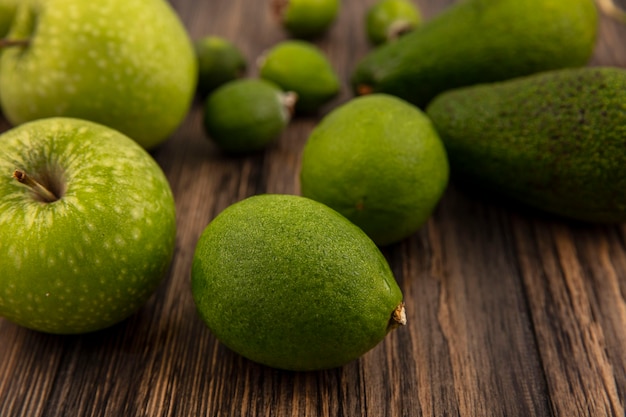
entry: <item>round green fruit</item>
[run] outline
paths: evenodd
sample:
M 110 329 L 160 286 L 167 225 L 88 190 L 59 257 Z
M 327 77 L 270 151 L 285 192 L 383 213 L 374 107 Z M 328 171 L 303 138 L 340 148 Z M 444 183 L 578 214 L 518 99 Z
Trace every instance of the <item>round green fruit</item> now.
M 286 93 L 273 83 L 267 81 L 255 79 L 242 79 L 229 82 L 216 89 L 207 99 L 204 108 L 204 127 L 210 138 L 222 149 L 228 152 L 249 152 L 262 149 L 277 138 L 289 123 L 297 96 L 290 92 Z
M 276 45 L 264 53 L 259 60 L 259 74 L 261 78 L 274 82 L 284 90 L 296 92 L 298 99 L 295 111 L 308 113 L 316 111 L 339 93 L 340 89 L 340 81 L 333 67 L 321 50 L 309 42 L 296 40 L 287 40 Z
M 218 36 L 207 36 L 193 42 L 198 62 L 198 90 L 201 95 L 205 96 L 218 87 L 228 82 L 242 77 L 247 68 L 247 63 L 245 58 L 239 49 L 233 43 L 228 40 Z
M 292 36 L 303 38 L 310 38 L 319 36 L 326 32 L 335 20 L 338 14 L 340 7 L 340 0 L 272 0 L 272 6 L 276 15 L 283 26 Z
M 167 139 L 186 117 L 195 92 L 197 79 L 197 62 L 192 45 L 185 28 L 167 0 L 109 0 L 87 1 L 65 0 L 24 0 L 19 2 L 15 18 L 8 36 L 12 46 L 2 49 L 0 56 L 0 103 L 7 119 L 14 125 L 38 119 L 58 116 L 85 119 L 114 128 L 136 141 L 145 148 L 153 148 Z
M 380 246 L 396 242 L 410 235 L 420 228 L 430 216 L 446 188 L 449 175 L 449 167 L 445 149 L 429 118 L 416 107 L 398 98 L 381 94 L 375 94 L 354 99 L 330 112 L 312 132 L 303 151 L 300 176 L 302 195 L 321 202 L 335 209 L 361 228 Z
M 375 45 L 379 45 L 397 38 L 415 29 L 421 22 L 421 14 L 418 8 L 409 0 L 382 0 L 370 7 L 366 15 L 366 29 L 369 41 Z
M 174 200 L 167 180 L 159 167 L 148 153 L 131 139 L 107 127 L 76 119 L 55 118 L 26 123 L 0 135 L 0 316 L 20 325 L 44 332 L 64 334 L 89 332 L 108 327 L 130 316 L 149 298 L 162 279 L 171 261 L 175 243 L 176 225 Z
M 335 211 L 319 203 L 299 196 L 270 194 L 251 197 L 230 206 L 217 216 L 205 229 L 196 245 L 191 274 L 193 296 L 200 316 L 218 339 L 234 351 L 252 360 L 272 367 L 290 370 L 316 370 L 341 366 L 359 357 L 379 343 L 391 329 L 406 323 L 401 292 L 385 259 L 376 246 L 361 230 Z

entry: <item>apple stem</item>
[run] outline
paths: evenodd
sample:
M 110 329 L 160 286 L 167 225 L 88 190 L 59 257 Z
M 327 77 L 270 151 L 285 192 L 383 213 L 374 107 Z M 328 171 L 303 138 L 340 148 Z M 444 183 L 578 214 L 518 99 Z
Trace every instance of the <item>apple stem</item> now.
M 42 185 L 23 171 L 19 170 L 14 170 L 13 176 L 17 181 L 31 188 L 36 194 L 42 198 L 44 202 L 53 202 L 59 199 L 57 196 Z
M 11 39 L 3 38 L 1 39 L 0 40 L 0 49 L 8 47 L 20 46 L 24 47 L 29 45 L 31 40 L 27 39 Z

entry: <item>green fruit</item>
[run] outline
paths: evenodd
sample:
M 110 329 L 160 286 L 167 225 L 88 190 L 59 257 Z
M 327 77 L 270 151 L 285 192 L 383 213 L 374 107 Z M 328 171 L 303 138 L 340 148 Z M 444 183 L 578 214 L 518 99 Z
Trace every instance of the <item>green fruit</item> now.
M 229 82 L 216 89 L 207 99 L 204 108 L 204 127 L 210 138 L 222 149 L 229 152 L 248 152 L 262 149 L 279 136 L 289 123 L 296 98 L 293 93 L 285 93 L 279 87 L 268 81 L 253 79 L 242 79 Z
M 227 208 L 208 225 L 197 244 L 192 265 L 192 292 L 200 316 L 218 339 L 234 351 L 254 361 L 273 367 L 291 370 L 313 370 L 338 367 L 359 357 L 379 343 L 390 330 L 406 322 L 401 292 L 385 259 L 374 244 L 362 231 L 336 212 L 321 204 L 302 197 L 286 195 L 259 195 L 241 201 Z
M 186 116 L 194 94 L 197 77 L 197 63 L 191 43 L 183 26 L 171 7 L 165 0 L 110 0 L 88 1 L 64 0 L 22 0 L 19 4 L 15 21 L 9 35 L 12 40 L 28 40 L 27 45 L 9 47 L 3 50 L 0 61 L 0 102 L 7 118 L 14 126 L 35 119 L 53 116 L 69 116 L 98 122 L 121 131 L 146 148 L 153 148 L 167 138 L 178 126 Z
M 0 0 L 0 38 L 2 38 L 8 33 L 13 20 L 18 3 L 19 0 Z
M 261 78 L 274 82 L 286 91 L 293 91 L 299 96 L 296 105 L 296 112 L 314 112 L 337 95 L 340 90 L 340 82 L 334 69 L 327 58 L 319 48 L 305 41 L 289 40 L 277 44 L 265 53 L 259 61 L 259 73 Z
M 361 228 L 380 246 L 399 241 L 418 230 L 430 216 L 446 188 L 449 170 L 446 154 L 443 146 L 429 119 L 417 108 L 398 98 L 381 94 L 374 94 L 349 101 L 326 116 L 310 135 L 303 151 L 300 176 L 302 195 L 323 203 L 336 210 Z
M 421 15 L 418 8 L 409 0 L 381 0 L 370 7 L 366 15 L 366 30 L 369 41 L 375 45 L 379 45 L 395 39 L 415 29 L 421 22 Z
M 0 316 L 23 326 L 39 331 L 64 334 L 89 332 L 108 327 L 130 316 L 151 296 L 166 272 L 172 258 L 175 244 L 176 222 L 174 200 L 166 177 L 149 154 L 129 138 L 107 127 L 76 119 L 54 118 L 27 123 L 0 135 L 0 261 Z
M 326 32 L 335 20 L 338 14 L 340 6 L 339 0 L 272 0 L 272 6 L 278 18 L 285 29 L 293 36 L 301 38 L 310 38 L 319 36 Z
M 598 20 L 593 0 L 469 0 L 456 3 L 439 16 L 425 23 L 412 32 L 371 52 L 356 67 L 352 76 L 353 89 L 359 94 L 381 92 L 396 95 L 422 107 L 441 91 L 473 84 L 497 81 L 553 69 L 582 66 L 587 63 L 592 53 L 595 43 Z
M 242 77 L 247 68 L 247 63 L 245 58 L 239 49 L 231 42 L 221 37 L 215 36 L 207 36 L 195 41 L 194 45 L 198 62 L 199 71 L 198 78 L 198 90 L 200 94 L 206 96 L 216 88 L 225 83 Z
M 626 115 L 624 108 L 623 93 L 626 89 L 626 71 L 620 68 L 587 68 L 559 70 L 497 83 L 465 88 L 442 94 L 429 106 L 428 111 L 447 148 L 453 172 L 461 179 L 495 194 L 506 196 L 543 210 L 572 218 L 597 222 L 626 222 Z

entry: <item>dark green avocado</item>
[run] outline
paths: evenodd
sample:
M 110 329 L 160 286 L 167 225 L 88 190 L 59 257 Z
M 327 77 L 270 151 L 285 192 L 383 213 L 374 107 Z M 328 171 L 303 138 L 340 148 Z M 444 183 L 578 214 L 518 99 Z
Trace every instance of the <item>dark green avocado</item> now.
M 455 4 L 438 16 L 397 40 L 373 50 L 358 63 L 352 75 L 352 86 L 357 94 L 380 92 L 398 96 L 424 108 L 434 96 L 446 90 L 480 83 L 493 82 L 550 70 L 585 65 L 591 56 L 595 42 L 598 22 L 597 12 L 593 0 L 465 0 Z
M 555 70 L 503 82 L 463 88 L 446 92 L 434 99 L 426 109 L 447 149 L 453 176 L 498 196 L 504 196 L 548 212 L 584 221 L 613 223 L 626 221 L 626 70 L 608 67 Z

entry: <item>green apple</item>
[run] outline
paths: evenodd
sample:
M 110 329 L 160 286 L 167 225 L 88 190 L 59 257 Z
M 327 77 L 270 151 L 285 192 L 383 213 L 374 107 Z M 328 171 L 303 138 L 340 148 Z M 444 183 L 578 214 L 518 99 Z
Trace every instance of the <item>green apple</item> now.
M 142 147 L 121 133 L 99 124 L 71 118 L 49 118 L 23 124 L 0 135 L 0 316 L 20 325 L 43 332 L 65 334 L 90 332 L 108 327 L 128 317 L 147 301 L 161 281 L 171 261 L 175 244 L 176 222 L 174 199 L 167 180 L 157 163 Z
M 73 117 L 94 121 L 119 130 L 147 149 L 152 148 L 164 141 L 179 125 L 186 115 L 194 95 L 197 79 L 197 62 L 191 41 L 175 12 L 165 0 L 102 0 L 94 1 L 60 0 L 20 0 L 13 24 L 2 49 L 0 60 L 0 103 L 8 120 L 15 125 L 41 118 L 56 116 Z
M 3 38 L 8 32 L 12 22 L 15 12 L 19 0 L 0 0 L 0 38 Z

